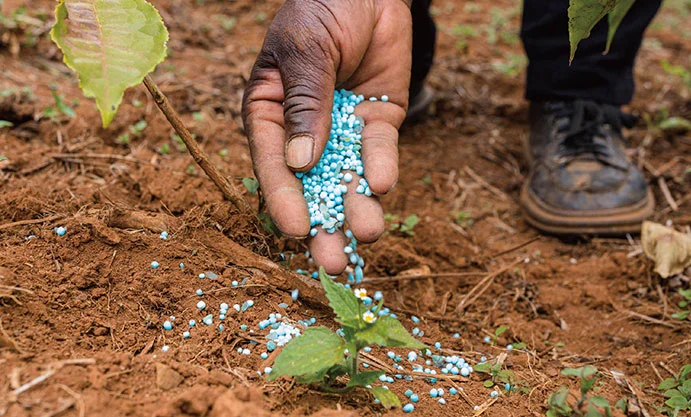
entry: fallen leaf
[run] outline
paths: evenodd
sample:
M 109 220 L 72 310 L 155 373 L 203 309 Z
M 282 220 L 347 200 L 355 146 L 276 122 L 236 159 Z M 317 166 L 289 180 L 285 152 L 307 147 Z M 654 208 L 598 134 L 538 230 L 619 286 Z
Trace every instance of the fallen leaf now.
M 679 274 L 683 272 L 685 268 L 691 266 L 691 236 L 679 232 L 669 227 L 664 226 L 660 224 L 646 221 L 642 226 L 642 232 L 641 237 L 643 250 L 647 257 L 655 262 L 655 271 L 663 278 Z

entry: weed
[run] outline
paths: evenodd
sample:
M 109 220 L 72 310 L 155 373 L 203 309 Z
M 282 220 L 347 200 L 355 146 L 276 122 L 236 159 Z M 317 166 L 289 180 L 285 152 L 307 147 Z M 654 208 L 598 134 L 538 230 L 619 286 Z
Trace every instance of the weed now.
M 194 165 L 193 164 L 189 164 L 185 171 L 185 173 L 186 173 L 190 175 L 194 175 L 196 173 L 196 169 Z
M 458 24 L 453 27 L 452 33 L 457 39 L 456 44 L 456 48 L 461 49 L 465 49 L 467 46 L 468 40 L 477 37 L 477 30 L 471 26 Z
M 472 225 L 474 221 L 471 213 L 462 211 L 458 211 L 460 212 L 451 212 L 451 214 L 454 218 L 455 223 L 462 227 L 468 227 Z
M 422 180 L 422 182 L 426 185 L 430 185 L 432 183 L 432 179 L 430 175 L 431 174 L 425 174 L 425 175 Z
M 578 368 L 567 368 L 562 371 L 562 375 L 572 378 L 577 378 L 580 382 L 580 396 L 572 396 L 567 386 L 561 386 L 557 391 L 550 395 L 548 402 L 548 410 L 546 414 L 547 417 L 600 417 L 604 416 L 611 417 L 612 413 L 612 408 L 608 400 L 601 396 L 592 395 L 595 384 L 600 378 L 597 368 L 591 365 Z M 625 401 L 618 401 L 614 407 L 621 408 L 626 408 Z
M 172 133 L 171 134 L 171 139 L 173 142 L 176 148 L 179 152 L 185 152 L 187 149 L 186 144 L 185 146 L 184 142 L 181 137 L 174 132 Z
M 663 392 L 663 396 L 667 398 L 663 407 L 659 407 L 659 411 L 666 414 L 671 417 L 675 417 L 680 416 L 682 411 L 691 411 L 691 364 L 686 364 L 681 369 L 679 374 L 665 380 L 658 386 L 658 390 Z
M 204 120 L 204 114 L 200 112 L 195 112 L 192 114 L 193 120 L 200 122 Z
M 666 73 L 680 78 L 687 88 L 691 88 L 691 71 L 683 66 L 672 65 L 669 61 L 663 60 L 660 64 Z
M 157 150 L 157 152 L 163 155 L 168 155 L 170 152 L 170 144 L 168 143 L 164 143 L 164 144 L 160 146 Z
M 231 32 L 237 25 L 237 18 L 228 16 L 226 15 L 218 14 L 220 15 L 215 15 L 214 18 L 220 23 L 222 28 L 227 32 Z
M 691 122 L 683 117 L 669 116 L 667 109 L 662 108 L 658 113 L 657 116 L 654 117 L 649 114 L 645 114 L 643 118 L 647 126 L 648 131 L 655 136 L 660 136 L 666 132 L 682 132 L 691 130 Z
M 8 121 L 2 120 L 0 118 L 0 129 L 4 128 L 13 127 L 14 125 L 13 123 Z
M 419 218 L 415 213 L 407 217 L 401 222 L 398 216 L 388 213 L 384 216 L 384 220 L 390 223 L 389 230 L 392 231 L 398 231 L 402 233 L 407 236 L 413 236 L 416 234 L 413 230 L 415 226 L 419 223 Z
M 130 134 L 126 132 L 117 137 L 116 141 L 118 144 L 125 145 L 129 145 L 130 141 Z
M 342 336 L 325 327 L 307 328 L 302 335 L 296 338 L 286 345 L 274 363 L 273 369 L 268 378 L 272 380 L 282 376 L 294 376 L 300 383 L 311 384 L 318 384 L 323 391 L 339 393 L 347 392 L 357 387 L 367 387 L 385 408 L 400 407 L 400 401 L 394 393 L 385 388 L 370 386 L 385 372 L 381 371 L 359 372 L 358 353 L 366 346 L 372 345 L 426 349 L 426 346 L 411 336 L 399 321 L 389 316 L 377 316 L 383 305 L 383 299 L 371 310 L 352 292 L 341 284 L 334 282 L 321 268 L 319 274 L 320 280 L 324 288 L 329 304 L 336 316 L 336 320 L 342 327 Z M 346 374 L 349 380 L 344 386 L 339 383 Z
M 679 293 L 684 299 L 677 304 L 683 310 L 672 314 L 672 317 L 679 320 L 684 320 L 691 317 L 691 289 L 683 290 L 679 289 Z
M 6 156 L 2 155 L 0 155 L 0 162 L 6 161 L 9 159 Z
M 503 388 L 505 392 L 519 392 L 523 394 L 526 394 L 530 392 L 529 386 L 526 381 L 518 380 L 514 372 L 504 368 L 502 363 L 491 364 L 487 362 L 476 364 L 473 368 L 477 372 L 489 375 L 490 378 L 483 382 L 483 386 L 487 388 L 492 388 L 499 386 Z
M 509 77 L 514 77 L 520 73 L 525 67 L 527 63 L 527 59 L 524 55 L 520 54 L 507 54 L 507 60 L 493 63 L 492 64 L 493 69 Z
M 43 116 L 48 118 L 53 121 L 58 122 L 61 115 L 66 116 L 73 119 L 76 115 L 72 107 L 64 103 L 64 97 L 53 91 L 51 92 L 55 102 L 55 106 L 50 106 L 44 111 Z
M 466 2 L 463 9 L 465 13 L 474 14 L 480 12 L 482 9 L 481 5 L 478 4 L 473 2 Z

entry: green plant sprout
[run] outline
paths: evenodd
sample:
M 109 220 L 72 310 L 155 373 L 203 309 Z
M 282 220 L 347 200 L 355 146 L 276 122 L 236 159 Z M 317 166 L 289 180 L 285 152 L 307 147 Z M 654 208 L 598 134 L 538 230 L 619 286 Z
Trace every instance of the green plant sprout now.
M 243 184 L 247 190 L 250 194 L 251 195 L 255 195 L 259 189 L 259 185 L 258 181 L 254 178 L 250 177 L 246 177 L 242 179 Z
M 680 320 L 686 320 L 687 318 L 691 318 L 691 289 L 684 290 L 680 289 L 678 292 L 684 299 L 677 304 L 682 310 L 678 312 L 672 313 L 672 318 Z
M 661 65 L 663 69 L 667 74 L 675 76 L 680 78 L 687 88 L 691 89 L 691 71 L 683 66 L 677 65 L 673 65 L 667 60 L 661 61 Z
M 679 373 L 672 378 L 665 379 L 658 387 L 658 390 L 663 392 L 663 396 L 667 398 L 664 406 L 659 408 L 659 411 L 666 414 L 671 417 L 675 417 L 680 416 L 682 411 L 691 411 L 691 364 L 686 364 L 681 369 Z
M 388 213 L 384 216 L 385 221 L 390 223 L 389 230 L 392 231 L 398 231 L 409 237 L 415 236 L 414 228 L 419 222 L 419 218 L 415 213 L 407 217 L 401 222 L 398 216 Z
M 567 368 L 561 371 L 562 375 L 578 379 L 580 383 L 580 396 L 572 396 L 567 386 L 561 386 L 557 391 L 550 395 L 548 403 L 547 417 L 612 417 L 612 408 L 608 400 L 601 396 L 592 395 L 591 393 L 600 377 L 597 368 L 591 365 L 586 366 L 578 368 Z M 615 407 L 620 408 L 625 408 L 625 401 L 620 401 L 616 403 Z
M 691 130 L 691 121 L 688 120 L 682 117 L 670 116 L 667 109 L 664 108 L 659 110 L 658 114 L 654 117 L 649 114 L 644 114 L 643 118 L 647 126 L 648 131 L 653 135 L 658 137 L 667 132 L 683 132 Z
M 0 129 L 5 128 L 10 128 L 14 126 L 15 125 L 11 122 L 5 120 L 1 120 L 0 118 Z
M 55 106 L 50 106 L 44 111 L 43 116 L 48 118 L 54 121 L 58 121 L 60 115 L 68 116 L 66 117 L 70 118 L 74 118 L 76 114 L 72 108 L 68 105 L 64 103 L 64 98 L 60 95 L 54 91 L 51 92 L 55 102 Z
M 358 357 L 360 350 L 369 345 L 426 349 L 426 346 L 411 336 L 399 321 L 389 316 L 377 316 L 383 304 L 383 298 L 377 306 L 370 309 L 351 291 L 340 284 L 335 282 L 320 268 L 319 277 L 337 321 L 342 327 L 342 336 L 326 327 L 308 327 L 303 334 L 287 344 L 277 358 L 268 379 L 273 380 L 282 376 L 296 377 L 297 381 L 306 384 L 318 384 L 321 389 L 328 392 L 345 393 L 357 387 L 366 387 L 386 408 L 399 407 L 401 402 L 394 393 L 382 387 L 370 386 L 385 372 L 381 371 L 360 371 Z M 342 378 L 347 376 L 347 382 Z
M 454 218 L 455 223 L 462 227 L 468 227 L 472 225 L 474 221 L 471 213 L 462 211 L 458 211 L 460 212 L 451 212 L 451 214 Z

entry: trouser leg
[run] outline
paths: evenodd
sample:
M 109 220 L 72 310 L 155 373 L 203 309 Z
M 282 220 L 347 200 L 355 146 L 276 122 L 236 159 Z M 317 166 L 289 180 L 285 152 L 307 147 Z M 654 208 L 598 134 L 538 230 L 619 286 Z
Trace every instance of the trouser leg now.
M 616 32 L 610 51 L 607 55 L 603 55 L 609 26 L 606 18 L 599 22 L 591 32 L 591 36 L 580 43 L 574 61 L 569 65 L 568 14 L 568 0 L 524 0 L 524 5 L 521 36 L 525 50 L 529 60 L 526 85 L 526 98 L 530 100 L 571 99 L 586 99 L 616 105 L 627 104 L 631 99 L 634 91 L 633 68 L 636 56 L 642 41 L 644 32 L 661 5 L 661 0 L 637 0 L 627 14 Z
M 425 79 L 429 73 L 433 63 L 436 41 L 436 27 L 429 10 L 432 0 L 414 0 L 411 7 L 413 22 L 413 58 L 411 78 L 410 95 L 411 99 L 417 95 L 422 89 Z

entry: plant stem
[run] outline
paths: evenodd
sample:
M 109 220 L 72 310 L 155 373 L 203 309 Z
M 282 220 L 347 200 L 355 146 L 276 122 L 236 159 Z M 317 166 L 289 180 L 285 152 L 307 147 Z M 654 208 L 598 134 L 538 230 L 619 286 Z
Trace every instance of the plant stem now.
M 245 214 L 249 214 L 253 215 L 251 207 L 233 184 L 224 177 L 221 173 L 209 160 L 208 156 L 201 148 L 190 132 L 184 124 L 166 96 L 161 92 L 149 74 L 142 81 L 152 96 L 156 104 L 184 143 L 195 161 L 209 177 L 221 191 L 225 198 L 231 202 L 235 207 Z

